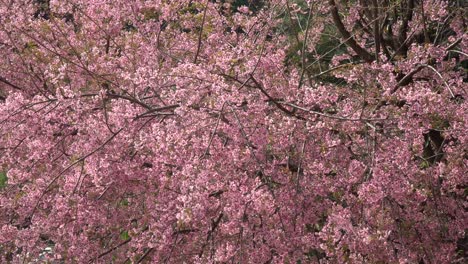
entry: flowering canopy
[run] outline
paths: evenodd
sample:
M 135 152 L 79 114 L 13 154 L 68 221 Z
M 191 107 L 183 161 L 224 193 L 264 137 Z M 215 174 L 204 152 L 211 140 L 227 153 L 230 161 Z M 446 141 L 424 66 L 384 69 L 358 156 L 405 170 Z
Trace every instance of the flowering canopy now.
M 467 60 L 466 8 L 457 1 L 425 0 L 307 0 L 238 1 L 193 0 L 1 0 L 0 5 L 0 166 L 0 263 L 58 260 L 68 263 L 344 263 L 442 263 L 461 262 L 466 258 L 467 242 L 467 130 L 466 76 Z

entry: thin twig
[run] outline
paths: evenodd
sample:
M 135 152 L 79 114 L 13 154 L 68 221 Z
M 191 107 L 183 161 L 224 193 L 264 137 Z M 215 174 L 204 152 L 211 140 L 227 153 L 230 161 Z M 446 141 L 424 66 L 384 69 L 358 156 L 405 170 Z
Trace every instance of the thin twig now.
M 433 66 L 426 64 L 420 64 L 420 66 L 426 67 L 430 69 L 438 75 L 444 83 L 450 93 L 452 98 L 455 98 L 455 96 L 453 92 L 448 84 L 440 73 L 440 72 L 436 70 Z
M 267 97 L 269 101 L 273 102 L 279 109 L 287 114 L 287 115 L 295 117 L 302 120 L 306 120 L 304 118 L 296 115 L 291 111 L 287 109 L 283 106 L 276 100 L 268 94 L 261 84 L 251 75 L 250 78 L 255 84 L 258 89 Z
M 423 67 L 420 65 L 413 70 L 407 74 L 402 78 L 400 80 L 397 84 L 390 92 L 390 94 L 394 94 L 399 88 L 408 84 L 411 82 L 413 76 L 417 73 L 421 71 Z
M 123 246 L 128 243 L 133 239 L 130 238 L 117 245 L 106 251 L 102 253 L 96 257 L 90 260 L 89 259 L 89 263 L 92 263 L 94 261 L 98 260 L 98 259 L 103 257 L 107 255 L 117 249 Z
M 298 86 L 298 89 L 300 89 L 302 85 L 306 69 L 305 62 L 306 64 L 306 59 L 305 52 L 307 44 L 308 37 L 310 25 L 310 21 L 312 12 L 312 7 L 309 7 L 307 22 L 304 39 L 303 45 L 301 53 L 302 59 L 302 69 L 300 78 Z
M 202 42 L 202 36 L 204 25 L 206 18 L 206 14 L 208 7 L 208 5 L 209 1 L 206 1 L 206 3 L 203 14 L 202 23 L 199 34 L 198 38 L 198 42 L 197 49 L 194 59 L 194 64 L 198 63 L 197 62 L 198 57 L 201 50 Z
M 372 119 L 366 118 L 349 118 L 341 116 L 333 115 L 328 114 L 312 110 L 307 109 L 296 105 L 291 103 L 282 102 L 282 104 L 284 104 L 300 110 L 328 118 L 346 121 L 357 121 L 361 122 L 370 121 L 387 121 L 391 119 L 389 118 L 376 118 Z
M 154 108 L 152 108 L 146 112 L 136 116 L 134 119 L 138 119 L 143 117 L 147 117 L 148 115 L 149 114 L 160 111 L 167 110 L 179 107 L 181 106 L 178 104 L 172 104 L 174 105 L 170 105 Z M 160 114 L 166 115 L 169 113 L 157 113 Z
M 1 82 L 15 89 L 20 90 L 25 90 L 20 87 L 10 82 L 6 79 L 0 76 L 0 82 Z
M 214 137 L 218 128 L 219 124 L 223 114 L 224 107 L 226 102 L 224 102 L 219 113 L 219 115 L 214 129 L 212 133 L 211 134 L 208 145 L 204 153 L 201 157 L 201 159 L 208 155 L 210 147 L 212 143 Z
M 304 155 L 305 147 L 307 142 L 307 138 L 306 138 L 303 143 L 301 151 L 301 154 L 298 166 L 296 178 L 296 190 L 299 191 L 300 189 L 300 173 L 302 165 Z
M 136 263 L 141 263 L 154 249 L 155 248 L 151 248 L 147 250 L 144 254 Z
M 56 176 L 53 179 L 47 186 L 37 201 L 29 217 L 31 219 L 37 209 L 38 206 L 40 202 L 53 184 L 57 181 L 60 176 L 67 171 L 77 164 L 83 161 L 87 158 L 95 153 L 100 150 L 117 136 L 123 129 L 124 128 L 121 128 L 115 133 L 110 137 L 102 144 L 97 148 L 85 155 L 70 164 L 65 168 Z

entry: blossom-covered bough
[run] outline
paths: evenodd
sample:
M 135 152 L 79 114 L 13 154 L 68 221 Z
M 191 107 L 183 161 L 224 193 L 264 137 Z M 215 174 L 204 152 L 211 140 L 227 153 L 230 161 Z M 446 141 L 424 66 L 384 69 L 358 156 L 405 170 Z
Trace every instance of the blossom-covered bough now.
M 461 1 L 421 0 L 309 0 L 242 1 L 238 0 L 130 0 L 1 0 L 0 11 L 0 263 L 27 263 L 47 260 L 74 263 L 463 263 L 467 257 L 467 150 L 468 142 L 466 90 L 467 48 L 466 8 Z

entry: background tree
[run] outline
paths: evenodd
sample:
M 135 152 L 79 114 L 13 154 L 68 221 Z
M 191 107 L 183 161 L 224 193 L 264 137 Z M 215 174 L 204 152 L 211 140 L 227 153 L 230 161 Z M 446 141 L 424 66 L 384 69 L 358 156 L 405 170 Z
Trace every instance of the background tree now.
M 389 263 L 463 263 L 466 259 L 467 128 L 466 123 L 466 8 L 461 1 L 420 0 L 302 1 L 284 0 L 262 1 L 145 1 L 29 1 L 0 1 L 0 147 L 0 249 L 1 263 L 21 263 L 47 259 L 73 263 Z

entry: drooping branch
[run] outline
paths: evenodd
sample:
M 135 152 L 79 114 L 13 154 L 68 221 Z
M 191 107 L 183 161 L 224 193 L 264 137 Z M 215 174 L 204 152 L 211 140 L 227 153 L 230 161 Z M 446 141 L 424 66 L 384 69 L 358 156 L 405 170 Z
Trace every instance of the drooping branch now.
M 438 75 L 438 76 L 444 83 L 452 98 L 455 98 L 455 95 L 445 79 L 443 77 L 439 71 L 432 66 L 427 64 L 420 64 L 421 67 L 425 67 L 428 68 Z
M 391 91 L 390 94 L 392 94 L 396 92 L 400 87 L 408 85 L 412 80 L 413 76 L 419 72 L 424 68 L 428 68 L 432 71 L 437 74 L 439 78 L 443 81 L 452 98 L 456 97 L 455 96 L 455 95 L 450 87 L 439 71 L 432 66 L 427 64 L 418 64 L 416 68 L 403 77 Z

